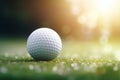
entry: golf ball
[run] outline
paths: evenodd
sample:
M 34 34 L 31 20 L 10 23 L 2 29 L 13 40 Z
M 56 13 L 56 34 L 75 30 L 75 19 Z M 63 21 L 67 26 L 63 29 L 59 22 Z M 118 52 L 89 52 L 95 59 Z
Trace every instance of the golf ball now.
M 40 28 L 32 32 L 28 38 L 27 43 L 27 49 L 29 53 L 35 60 L 48 61 L 53 59 L 57 57 L 61 51 L 62 49 L 62 42 L 60 36 L 53 30 L 49 28 Z

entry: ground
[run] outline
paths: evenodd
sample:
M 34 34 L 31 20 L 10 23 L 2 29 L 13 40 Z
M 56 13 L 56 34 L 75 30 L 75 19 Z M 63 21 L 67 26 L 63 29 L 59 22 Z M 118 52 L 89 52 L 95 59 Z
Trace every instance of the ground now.
M 63 40 L 63 49 L 60 55 L 55 59 L 51 61 L 37 61 L 33 60 L 31 56 L 29 54 L 26 49 L 26 39 L 16 38 L 1 38 L 0 41 L 0 79 L 3 80 L 7 80 L 5 79 L 12 80 L 19 80 L 23 79 L 30 80 L 120 80 L 120 54 L 120 50 L 119 42 L 117 41 L 113 41 L 106 43 L 100 43 L 97 41 L 71 41 Z

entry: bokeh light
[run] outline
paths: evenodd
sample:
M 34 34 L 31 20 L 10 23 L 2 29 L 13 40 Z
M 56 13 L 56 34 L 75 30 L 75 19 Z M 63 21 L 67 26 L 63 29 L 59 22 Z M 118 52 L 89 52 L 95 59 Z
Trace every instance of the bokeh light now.
M 71 7 L 71 11 L 73 14 L 73 15 L 77 16 L 77 20 L 80 25 L 80 27 L 84 27 L 88 28 L 86 30 L 86 32 L 90 31 L 91 33 L 95 30 L 93 29 L 98 29 L 100 32 L 100 42 L 107 42 L 110 36 L 110 33 L 113 27 L 111 23 L 112 19 L 113 19 L 114 15 L 118 12 L 120 11 L 117 11 L 118 7 L 118 0 L 67 0 L 67 3 L 68 1 Z

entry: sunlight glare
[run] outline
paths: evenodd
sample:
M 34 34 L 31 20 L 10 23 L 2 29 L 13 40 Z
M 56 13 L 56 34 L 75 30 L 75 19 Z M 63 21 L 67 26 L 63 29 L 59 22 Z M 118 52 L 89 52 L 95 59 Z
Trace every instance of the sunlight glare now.
M 97 10 L 101 11 L 100 12 L 100 13 L 105 14 L 110 12 L 114 10 L 115 5 L 115 1 L 113 0 L 96 0 L 95 5 L 96 3 Z

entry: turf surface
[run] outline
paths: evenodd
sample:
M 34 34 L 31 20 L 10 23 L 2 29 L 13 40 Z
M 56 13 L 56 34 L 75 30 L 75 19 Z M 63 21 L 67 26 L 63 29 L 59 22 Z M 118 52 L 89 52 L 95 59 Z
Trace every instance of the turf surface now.
M 7 80 L 5 79 L 12 80 L 20 80 L 24 79 L 29 80 L 120 80 L 120 49 L 119 42 L 117 41 L 113 41 L 103 44 L 98 43 L 100 42 L 77 41 L 63 41 L 63 50 L 59 56 L 55 59 L 52 61 L 34 61 L 29 55 L 26 49 L 26 40 L 20 39 L 16 39 L 3 38 L 5 39 L 0 39 L 0 80 Z

